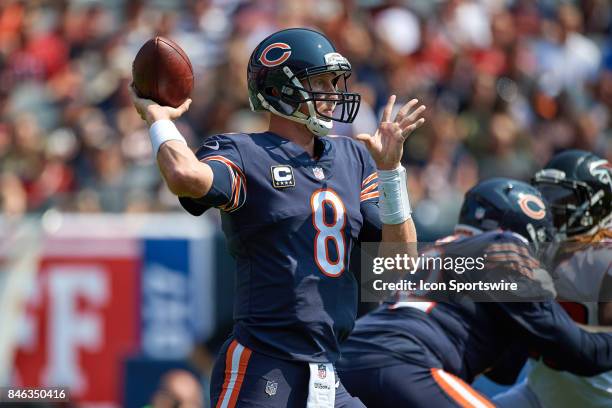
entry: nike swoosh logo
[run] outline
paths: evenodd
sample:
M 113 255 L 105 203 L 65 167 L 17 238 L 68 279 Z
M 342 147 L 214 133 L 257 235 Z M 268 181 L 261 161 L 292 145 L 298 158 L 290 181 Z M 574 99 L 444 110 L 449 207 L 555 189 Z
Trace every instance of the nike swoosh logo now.
M 218 141 L 215 141 L 214 144 L 204 144 L 203 146 L 210 149 L 214 150 L 218 150 L 220 146 Z
M 340 384 L 340 381 L 337 381 L 335 384 L 335 388 L 338 388 Z

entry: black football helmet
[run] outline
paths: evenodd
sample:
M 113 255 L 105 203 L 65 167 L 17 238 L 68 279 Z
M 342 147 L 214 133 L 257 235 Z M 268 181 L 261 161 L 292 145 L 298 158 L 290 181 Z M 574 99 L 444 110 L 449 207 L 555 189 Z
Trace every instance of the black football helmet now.
M 609 162 L 590 152 L 579 150 L 568 150 L 555 155 L 543 169 L 537 172 L 532 180 L 532 184 L 537 187 L 548 201 L 553 215 L 553 222 L 560 239 L 577 235 L 594 233 L 601 227 L 605 226 L 612 219 L 612 168 Z
M 500 229 L 513 232 L 528 240 L 537 248 L 542 244 L 551 241 L 553 229 L 551 216 L 546 204 L 540 193 L 535 187 L 523 182 L 506 178 L 493 178 L 479 183 L 466 193 L 459 217 L 459 228 L 466 226 L 485 231 Z
M 305 125 L 315 136 L 325 136 L 331 129 L 334 121 L 350 123 L 354 120 L 360 105 L 360 95 L 356 93 L 348 93 L 347 80 L 351 73 L 351 66 L 347 59 L 337 52 L 334 46 L 326 36 L 313 30 L 301 28 L 291 28 L 274 33 L 262 41 L 254 50 L 249 61 L 247 73 L 249 99 L 252 111 L 266 111 Z M 310 86 L 310 77 L 330 72 L 336 74 L 334 81 L 336 92 L 313 92 L 303 86 L 301 80 L 307 80 Z M 317 110 L 316 101 L 336 103 L 333 116 L 323 114 Z M 302 113 L 299 109 L 305 103 L 309 114 Z

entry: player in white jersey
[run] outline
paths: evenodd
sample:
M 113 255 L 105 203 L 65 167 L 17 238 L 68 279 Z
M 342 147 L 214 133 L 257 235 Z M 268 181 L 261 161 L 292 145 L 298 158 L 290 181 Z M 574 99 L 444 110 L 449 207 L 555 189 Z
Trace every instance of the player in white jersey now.
M 585 329 L 593 331 L 612 331 L 612 169 L 609 162 L 585 151 L 571 150 L 557 154 L 534 178 L 533 182 L 549 202 L 561 244 L 555 257 L 554 266 L 555 285 L 559 300 L 574 320 L 583 325 Z M 536 361 L 526 381 L 514 387 L 509 391 L 495 397 L 493 401 L 500 407 L 537 407 L 541 408 L 586 407 L 612 407 L 612 371 L 591 377 L 583 377 L 550 368 L 545 361 Z

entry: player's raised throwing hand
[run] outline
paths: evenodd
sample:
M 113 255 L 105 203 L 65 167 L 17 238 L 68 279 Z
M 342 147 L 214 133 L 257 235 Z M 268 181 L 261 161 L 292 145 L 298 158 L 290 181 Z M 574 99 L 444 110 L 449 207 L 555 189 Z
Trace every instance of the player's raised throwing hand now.
M 367 134 L 363 133 L 356 136 L 358 140 L 364 143 L 372 156 L 379 170 L 392 170 L 399 167 L 403 151 L 403 143 L 410 134 L 424 123 L 425 119 L 419 117 L 425 109 L 424 105 L 418 105 L 418 99 L 413 99 L 404 105 L 398 112 L 394 120 L 392 120 L 392 113 L 396 98 L 396 95 L 391 95 L 384 110 L 381 122 L 374 135 Z
M 168 106 L 162 106 L 150 99 L 142 98 L 138 97 L 132 84 L 129 88 L 130 95 L 135 108 L 142 119 L 150 126 L 156 121 L 165 119 L 169 120 L 173 120 L 178 118 L 188 110 L 192 100 L 188 98 L 179 106 L 175 108 Z

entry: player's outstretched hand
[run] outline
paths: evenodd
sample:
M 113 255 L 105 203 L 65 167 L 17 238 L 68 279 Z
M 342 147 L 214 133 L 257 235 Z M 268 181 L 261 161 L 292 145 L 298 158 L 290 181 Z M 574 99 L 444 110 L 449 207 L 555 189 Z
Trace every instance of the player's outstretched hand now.
M 414 99 L 406 103 L 398 112 L 394 120 L 391 119 L 393 107 L 396 99 L 396 95 L 391 95 L 384 110 L 381 122 L 376 132 L 373 136 L 369 134 L 359 134 L 355 137 L 365 144 L 373 158 L 379 170 L 392 170 L 398 167 L 403 153 L 403 143 L 410 134 L 424 123 L 425 119 L 419 117 L 425 109 L 424 104 L 417 107 L 418 100 Z
M 166 119 L 173 120 L 178 118 L 188 110 L 192 100 L 188 98 L 179 107 L 175 108 L 168 106 L 162 106 L 150 99 L 141 98 L 137 96 L 133 86 L 133 83 L 129 87 L 129 91 L 134 105 L 141 118 L 150 126 L 157 120 Z

